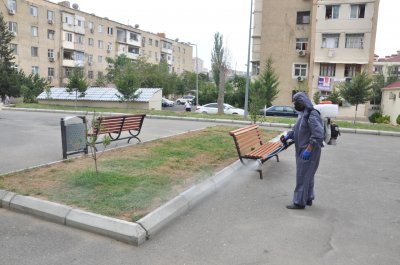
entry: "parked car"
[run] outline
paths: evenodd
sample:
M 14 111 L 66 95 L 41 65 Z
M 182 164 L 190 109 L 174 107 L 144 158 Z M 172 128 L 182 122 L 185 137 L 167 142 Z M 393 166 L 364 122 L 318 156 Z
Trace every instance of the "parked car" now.
M 184 96 L 180 98 L 179 97 L 176 101 L 176 104 L 181 105 L 185 104 L 189 99 L 189 101 L 192 105 L 195 101 L 195 96 L 187 95 L 185 96 Z
M 202 106 L 199 106 L 197 107 L 195 112 L 200 113 L 213 114 L 217 114 L 218 112 L 218 103 L 210 103 Z M 224 112 L 225 114 L 229 114 L 244 115 L 244 110 L 239 108 L 236 108 L 228 104 L 224 104 Z
M 163 107 L 171 107 L 175 105 L 175 102 L 165 98 L 162 98 L 161 102 Z
M 260 110 L 260 114 L 266 116 L 274 116 L 293 117 L 297 117 L 298 115 L 297 111 L 291 106 L 272 106 L 268 108 L 264 108 Z

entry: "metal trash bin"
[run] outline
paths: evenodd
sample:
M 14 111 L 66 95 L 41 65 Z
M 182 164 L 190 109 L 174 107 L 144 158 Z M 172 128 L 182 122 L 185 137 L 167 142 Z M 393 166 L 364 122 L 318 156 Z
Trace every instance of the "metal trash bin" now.
M 61 126 L 62 150 L 63 155 L 63 159 L 66 159 L 68 155 L 78 154 L 79 153 L 83 153 L 88 154 L 87 140 L 86 135 L 87 130 L 86 117 L 84 116 L 71 116 L 69 117 L 61 118 L 60 124 Z

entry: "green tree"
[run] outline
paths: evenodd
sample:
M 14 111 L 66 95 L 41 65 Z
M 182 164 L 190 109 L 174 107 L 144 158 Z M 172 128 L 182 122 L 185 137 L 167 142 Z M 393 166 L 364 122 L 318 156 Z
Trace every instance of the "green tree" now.
M 264 88 L 261 80 L 256 80 L 255 82 L 250 85 L 250 95 L 249 100 L 250 98 L 249 105 L 249 113 L 251 120 L 255 123 L 259 114 L 260 110 L 264 107 L 265 103 L 265 99 L 259 96 L 261 95 Z
M 344 82 L 339 85 L 339 92 L 342 97 L 351 104 L 356 106 L 354 120 L 353 122 L 355 125 L 358 105 L 365 103 L 370 100 L 371 96 L 372 84 L 372 78 L 368 74 L 365 68 L 362 72 L 355 75 L 350 82 Z
M 223 36 L 217 32 L 214 36 L 214 45 L 213 50 L 211 55 L 211 59 L 213 76 L 215 82 L 218 88 L 218 96 L 217 100 L 218 106 L 218 114 L 224 114 L 224 94 L 225 82 L 226 72 L 228 67 L 226 57 L 225 50 L 223 46 Z
M 75 106 L 76 108 L 78 96 L 79 97 L 84 97 L 88 86 L 88 84 L 85 77 L 84 76 L 84 69 L 81 67 L 74 67 L 71 74 L 68 79 L 67 87 L 66 91 L 70 93 L 75 93 Z
M 40 78 L 40 77 L 37 73 L 36 75 L 30 74 L 29 76 L 25 78 L 24 83 L 21 87 L 23 97 L 23 101 L 26 103 L 36 103 L 37 101 L 37 96 L 48 88 L 49 84 L 49 82 L 44 78 Z
M 261 87 L 260 86 L 259 92 L 259 96 L 263 98 L 264 100 L 264 104 L 268 107 L 272 106 L 272 102 L 277 98 L 279 91 L 278 87 L 279 85 L 279 79 L 273 67 L 273 61 L 271 56 L 267 59 L 264 70 L 261 75 L 259 79 Z
M 18 71 L 15 69 L 14 56 L 12 51 L 10 48 L 10 44 L 14 36 L 8 31 L 8 24 L 4 20 L 3 14 L 0 12 L 0 95 L 2 99 L 6 95 L 16 97 L 20 96 L 20 86 L 24 76 L 22 71 Z
M 328 96 L 326 99 L 326 100 L 330 101 L 334 104 L 340 104 L 341 102 L 340 94 L 339 91 L 335 90 L 333 90 Z
M 320 102 L 321 93 L 322 92 L 318 91 L 316 92 L 315 92 L 313 96 L 313 100 L 315 104 L 319 104 Z
M 114 78 L 114 82 L 118 90 L 121 95 L 118 96 L 122 102 L 127 102 L 127 104 L 137 98 L 139 95 L 137 91 L 140 85 L 140 79 L 136 70 L 134 63 L 131 62 L 123 66 L 115 75 Z

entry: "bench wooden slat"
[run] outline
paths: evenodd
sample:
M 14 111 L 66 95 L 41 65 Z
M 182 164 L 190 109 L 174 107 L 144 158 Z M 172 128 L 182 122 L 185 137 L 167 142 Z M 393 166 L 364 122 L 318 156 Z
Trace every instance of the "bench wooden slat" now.
M 240 161 L 244 164 L 243 159 L 248 159 L 259 160 L 263 163 L 273 156 L 277 156 L 277 161 L 279 161 L 278 155 L 277 155 L 282 148 L 282 143 L 278 142 L 268 142 L 264 143 L 262 140 L 260 131 L 258 125 L 254 124 L 249 126 L 237 129 L 228 133 L 233 137 Z M 260 179 L 263 178 L 261 169 L 258 169 L 260 175 Z
M 123 139 L 128 139 L 128 143 L 132 137 L 140 140 L 137 136 L 139 135 L 143 122 L 145 114 L 135 114 L 131 115 L 127 115 L 113 116 L 100 117 L 96 119 L 99 124 L 98 128 L 92 128 L 92 132 L 88 132 L 88 136 L 95 136 L 103 134 L 119 134 L 116 136 L 112 136 L 112 141 Z M 128 137 L 120 138 L 122 132 L 127 131 L 131 134 Z M 136 133 L 132 133 L 133 130 Z

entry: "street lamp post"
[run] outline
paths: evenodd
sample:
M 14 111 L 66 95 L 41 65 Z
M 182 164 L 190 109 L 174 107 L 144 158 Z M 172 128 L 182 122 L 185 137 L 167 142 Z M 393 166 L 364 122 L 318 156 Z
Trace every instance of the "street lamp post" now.
M 198 103 L 198 72 L 199 74 L 198 67 L 198 51 L 197 44 L 190 43 L 188 44 L 196 47 L 196 106 L 200 105 Z
M 250 15 L 249 37 L 248 44 L 248 48 L 247 67 L 246 79 L 245 96 L 245 101 L 244 114 L 244 118 L 247 119 L 248 112 L 249 108 L 248 104 L 249 98 L 249 91 L 250 75 L 249 71 L 250 63 L 250 56 L 251 38 L 252 20 L 253 1 L 254 0 L 251 0 Z

